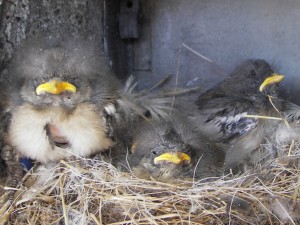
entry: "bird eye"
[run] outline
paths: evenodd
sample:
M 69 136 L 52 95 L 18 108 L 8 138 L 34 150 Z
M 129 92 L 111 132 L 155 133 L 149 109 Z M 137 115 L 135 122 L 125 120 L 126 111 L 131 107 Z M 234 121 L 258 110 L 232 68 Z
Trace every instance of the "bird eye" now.
M 250 82 L 252 83 L 250 84 L 254 86 L 258 84 L 257 83 L 256 81 L 252 81 L 254 82 Z
M 153 155 L 157 155 L 158 154 L 157 151 L 153 150 L 152 153 Z

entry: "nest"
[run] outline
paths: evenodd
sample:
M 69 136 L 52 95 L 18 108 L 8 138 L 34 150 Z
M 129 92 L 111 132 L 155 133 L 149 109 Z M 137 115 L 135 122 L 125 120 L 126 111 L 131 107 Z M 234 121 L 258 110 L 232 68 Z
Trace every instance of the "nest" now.
M 13 202 L 7 201 L 7 193 L 1 196 L 3 203 L 0 210 L 0 223 L 17 224 L 163 224 L 300 224 L 300 212 L 299 208 L 300 202 L 299 190 L 300 178 L 299 162 L 300 154 L 300 144 L 296 143 L 291 151 L 291 146 L 285 146 L 286 155 L 265 162 L 238 176 L 228 177 L 221 177 L 212 181 L 179 181 L 175 183 L 164 183 L 153 180 L 140 179 L 129 173 L 122 172 L 104 160 L 97 157 L 90 159 L 76 158 L 60 161 L 57 165 L 37 166 L 27 173 L 14 195 Z

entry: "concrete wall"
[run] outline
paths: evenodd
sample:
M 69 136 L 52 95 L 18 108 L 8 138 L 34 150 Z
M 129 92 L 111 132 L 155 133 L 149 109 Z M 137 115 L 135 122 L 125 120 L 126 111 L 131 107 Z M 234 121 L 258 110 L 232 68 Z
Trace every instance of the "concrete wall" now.
M 178 60 L 178 52 L 183 43 L 212 61 L 212 63 L 193 53 L 185 47 L 181 48 L 181 61 L 179 71 L 180 86 L 187 86 L 200 85 L 204 90 L 223 78 L 227 74 L 241 61 L 248 58 L 262 58 L 272 63 L 276 71 L 286 75 L 286 80 L 282 83 L 288 97 L 299 103 L 298 97 L 300 90 L 300 1 L 296 0 L 209 0 L 150 0 L 141 0 L 141 5 L 148 5 L 143 11 L 146 15 L 151 14 L 150 18 L 142 25 L 141 38 L 135 41 L 134 55 L 144 55 L 139 52 L 142 47 L 151 46 L 151 51 L 143 51 L 145 58 L 134 57 L 134 65 L 140 65 L 139 60 L 148 59 L 148 67 L 136 67 L 132 72 L 142 79 L 143 86 L 149 86 L 166 75 L 176 75 Z

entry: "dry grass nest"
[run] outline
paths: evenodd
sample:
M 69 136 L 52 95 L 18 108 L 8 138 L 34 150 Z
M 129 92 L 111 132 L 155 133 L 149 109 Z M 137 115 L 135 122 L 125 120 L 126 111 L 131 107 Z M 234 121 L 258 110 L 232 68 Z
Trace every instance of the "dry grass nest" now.
M 216 180 L 208 182 L 198 181 L 188 181 L 169 184 L 156 181 L 139 179 L 130 173 L 121 172 L 109 163 L 97 157 L 93 159 L 85 159 L 79 158 L 62 161 L 56 165 L 36 166 L 26 174 L 14 195 L 12 205 L 7 199 L 7 193 L 2 196 L 1 214 L 0 223 L 15 224 L 300 224 L 300 200 L 299 193 L 300 175 L 299 162 L 300 144 L 296 143 L 292 146 L 284 146 L 285 156 L 270 160 L 238 176 L 228 177 L 222 177 Z

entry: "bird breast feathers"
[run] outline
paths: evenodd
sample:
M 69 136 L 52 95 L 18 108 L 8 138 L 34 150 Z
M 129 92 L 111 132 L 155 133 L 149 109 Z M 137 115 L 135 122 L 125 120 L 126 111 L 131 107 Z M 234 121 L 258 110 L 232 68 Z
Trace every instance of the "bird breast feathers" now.
M 22 154 L 33 159 L 43 162 L 60 159 L 73 154 L 81 156 L 87 156 L 98 151 L 102 151 L 108 148 L 112 145 L 112 141 L 106 137 L 106 125 L 104 120 L 97 111 L 95 106 L 86 103 L 82 103 L 77 106 L 75 110 L 70 113 L 59 107 L 55 107 L 50 109 L 37 110 L 29 104 L 25 104 L 16 109 L 17 110 L 13 113 L 12 122 L 9 132 L 9 139 L 12 145 L 18 149 Z M 59 130 L 60 135 L 64 136 L 70 143 L 68 148 L 64 149 L 56 146 L 52 147 L 46 132 L 45 128 L 48 123 L 54 124 Z

